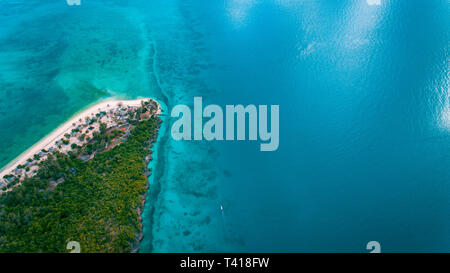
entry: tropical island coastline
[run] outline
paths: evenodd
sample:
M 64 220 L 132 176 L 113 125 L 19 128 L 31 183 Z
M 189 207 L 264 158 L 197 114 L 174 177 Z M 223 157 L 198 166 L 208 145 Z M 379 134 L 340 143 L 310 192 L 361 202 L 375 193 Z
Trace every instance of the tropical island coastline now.
M 62 142 L 67 134 L 77 137 L 73 130 L 80 126 L 92 125 L 93 129 L 84 137 L 88 138 L 92 138 L 93 132 L 100 127 L 96 123 L 89 124 L 91 118 L 97 118 L 97 114 L 104 112 L 108 114 L 111 110 L 119 112 L 119 108 L 126 107 L 136 108 L 140 106 L 143 101 L 153 100 L 157 106 L 156 112 L 152 114 L 161 115 L 161 105 L 152 99 L 120 100 L 112 98 L 109 98 L 93 105 L 75 115 L 45 137 L 39 141 L 1 169 L 0 170 L 0 195 L 5 192 L 9 191 L 11 189 L 6 189 L 7 185 L 13 181 L 10 179 L 21 171 L 17 169 L 18 166 L 33 165 L 26 162 L 33 163 L 35 155 L 42 156 L 45 152 L 43 151 L 51 152 L 57 149 L 57 145 L 62 147 L 57 150 L 68 152 L 72 144 L 81 144 L 88 141 L 87 140 L 79 141 L 75 138 L 69 139 L 69 143 L 65 145 Z M 106 123 L 109 129 L 118 125 L 112 120 L 108 120 Z M 5 176 L 10 176 L 10 178 L 6 180 Z M 109 117 L 107 115 L 100 118 Z M 35 165 L 40 160 L 36 160 Z
M 83 252 L 137 252 L 142 238 L 142 213 L 149 184 L 148 179 L 152 170 L 147 166 L 152 159 L 151 149 L 156 141 L 161 121 L 159 117 L 162 110 L 160 104 L 152 99 L 124 100 L 108 99 L 92 106 L 70 119 L 5 167 L 1 172 L 2 189 L 0 195 L 0 252 L 65 252 L 65 243 L 72 241 L 79 241 Z

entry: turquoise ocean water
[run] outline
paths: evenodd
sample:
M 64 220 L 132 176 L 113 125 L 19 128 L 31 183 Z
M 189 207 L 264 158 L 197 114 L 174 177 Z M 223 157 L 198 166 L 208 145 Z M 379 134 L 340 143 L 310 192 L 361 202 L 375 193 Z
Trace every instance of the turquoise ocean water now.
M 144 213 L 144 237 L 140 252 L 272 251 L 365 252 L 367 241 L 380 241 L 382 251 L 450 251 L 450 101 L 449 97 L 450 61 L 450 1 L 444 0 L 375 1 L 251 0 L 193 1 L 171 0 L 82 0 L 82 6 L 68 6 L 64 0 L 0 0 L 0 166 L 5 165 L 76 112 L 99 99 L 114 96 L 125 98 L 154 97 L 165 104 L 167 110 L 179 103 L 193 105 L 193 96 L 202 96 L 205 104 L 280 104 L 280 146 L 277 152 L 261 153 L 257 142 L 174 142 L 169 135 L 170 118 L 166 117 L 151 165 L 154 171 Z

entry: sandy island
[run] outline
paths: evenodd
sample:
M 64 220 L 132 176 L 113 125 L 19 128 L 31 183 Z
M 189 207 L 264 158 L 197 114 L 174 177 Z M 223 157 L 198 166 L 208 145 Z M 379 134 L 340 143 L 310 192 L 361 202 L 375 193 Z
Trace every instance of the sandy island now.
M 130 106 L 131 107 L 137 107 L 141 106 L 141 102 L 152 98 L 145 98 L 133 100 L 120 100 L 112 98 L 109 98 L 87 108 L 76 114 L 71 118 L 34 145 L 28 149 L 0 170 L 0 181 L 2 181 L 4 176 L 13 173 L 17 166 L 26 164 L 27 160 L 43 150 L 49 150 L 50 148 L 55 146 L 55 142 L 63 138 L 65 134 L 70 134 L 75 125 L 72 124 L 80 124 L 80 118 L 83 122 L 86 117 L 91 117 L 94 115 L 103 111 L 108 111 L 120 105 L 124 107 Z M 161 114 L 161 105 L 158 103 L 157 115 Z

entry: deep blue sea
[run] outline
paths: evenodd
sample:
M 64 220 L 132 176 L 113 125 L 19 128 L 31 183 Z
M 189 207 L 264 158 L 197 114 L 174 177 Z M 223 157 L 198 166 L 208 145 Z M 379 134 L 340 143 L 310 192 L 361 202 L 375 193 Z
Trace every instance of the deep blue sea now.
M 205 104 L 280 105 L 280 146 L 276 152 L 259 152 L 259 143 L 248 141 L 220 142 L 174 141 L 170 135 L 171 118 L 166 117 L 152 164 L 154 172 L 144 214 L 144 237 L 140 252 L 368 252 L 365 245 L 370 241 L 380 241 L 382 252 L 450 252 L 450 2 L 446 0 L 302 0 L 82 0 L 82 6 L 68 6 L 65 0 L 0 0 L 0 165 L 5 165 L 76 112 L 99 99 L 114 96 L 126 98 L 153 97 L 167 105 L 167 112 L 179 103 L 193 105 L 193 96 L 202 96 Z

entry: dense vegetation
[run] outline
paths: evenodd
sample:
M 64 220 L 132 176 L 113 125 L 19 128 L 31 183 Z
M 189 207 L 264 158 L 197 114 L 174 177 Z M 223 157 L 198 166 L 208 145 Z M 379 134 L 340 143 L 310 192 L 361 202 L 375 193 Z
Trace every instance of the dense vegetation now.
M 141 205 L 141 199 L 146 190 L 147 179 L 144 173 L 146 168 L 145 157 L 149 153 L 148 148 L 159 122 L 159 118 L 152 118 L 138 122 L 125 141 L 111 149 L 96 153 L 94 158 L 85 162 L 74 152 L 67 155 L 57 152 L 41 163 L 37 175 L 25 179 L 22 185 L 0 197 L 0 252 L 68 252 L 65 247 L 70 240 L 80 242 L 82 252 L 129 252 L 141 229 L 137 210 Z M 98 141 L 93 141 L 103 146 L 106 133 L 102 131 L 98 136 Z

